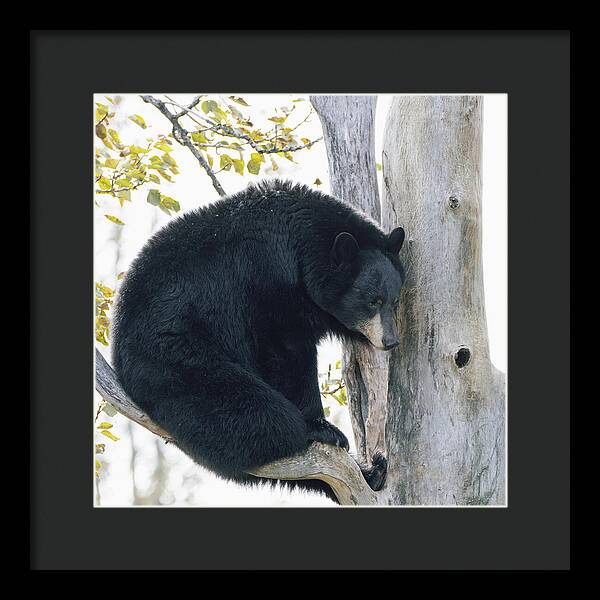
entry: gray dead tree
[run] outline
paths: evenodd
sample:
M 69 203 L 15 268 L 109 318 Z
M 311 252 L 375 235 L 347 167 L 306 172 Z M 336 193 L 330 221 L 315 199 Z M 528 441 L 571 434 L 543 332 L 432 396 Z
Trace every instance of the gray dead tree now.
M 353 343 L 344 347 L 344 373 L 348 388 L 354 432 L 361 461 L 367 461 L 375 451 L 382 451 L 390 463 L 385 487 L 377 496 L 377 503 L 400 505 L 481 505 L 505 504 L 505 378 L 490 362 L 484 300 L 481 246 L 481 190 L 482 98 L 475 96 L 407 96 L 395 98 L 387 116 L 383 153 L 383 195 L 379 204 L 374 151 L 374 120 L 376 96 L 315 96 L 310 99 L 322 122 L 327 150 L 332 194 L 369 215 L 388 231 L 401 224 L 408 235 L 401 256 L 408 273 L 396 319 L 402 344 L 389 355 Z

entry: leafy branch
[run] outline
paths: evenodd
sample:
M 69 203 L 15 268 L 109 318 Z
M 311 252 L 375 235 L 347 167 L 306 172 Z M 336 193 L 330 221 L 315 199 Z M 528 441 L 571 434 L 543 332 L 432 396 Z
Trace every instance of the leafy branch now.
M 271 130 L 264 132 L 254 127 L 253 123 L 231 104 L 223 100 L 205 99 L 200 105 L 203 115 L 195 109 L 205 95 L 196 96 L 192 102 L 185 106 L 166 96 L 167 100 L 162 100 L 150 95 L 141 95 L 142 100 L 158 109 L 169 121 L 173 128 L 173 137 L 181 144 L 188 148 L 211 179 L 213 186 L 222 197 L 225 193 L 216 175 L 222 171 L 233 170 L 243 176 L 245 167 L 250 174 L 258 175 L 265 160 L 264 155 L 279 155 L 293 162 L 292 153 L 304 149 L 309 149 L 323 137 L 313 140 L 306 138 L 297 139 L 293 133 L 313 114 L 312 108 L 303 120 L 293 127 L 286 126 L 287 119 L 295 108 L 280 107 L 281 114 L 268 118 L 276 124 Z M 188 130 L 180 121 L 184 116 L 194 124 L 194 130 Z M 229 96 L 230 100 L 243 106 L 249 106 L 242 97 Z M 213 149 L 220 161 L 218 170 L 214 170 L 214 158 L 208 150 Z M 235 158 L 225 153 L 225 149 L 238 152 L 239 158 Z M 244 151 L 252 150 L 249 161 L 244 161 Z M 271 156 L 271 164 L 274 171 L 279 167 Z
M 200 165 L 210 177 L 214 188 L 220 196 L 225 196 L 226 194 L 207 161 L 201 153 L 195 146 L 191 140 L 189 132 L 180 125 L 179 120 L 180 117 L 170 111 L 166 106 L 164 102 L 150 95 L 141 95 L 142 100 L 155 106 L 171 123 L 173 127 L 173 136 L 179 143 L 187 147 L 198 161 Z
M 122 207 L 125 202 L 131 202 L 131 192 L 138 189 L 148 183 L 161 184 L 161 178 L 169 182 L 173 182 L 172 175 L 177 175 L 179 171 L 177 162 L 170 154 L 173 149 L 172 142 L 167 136 L 161 135 L 153 139 L 149 137 L 146 145 L 126 144 L 121 141 L 119 132 L 111 127 L 111 120 L 115 115 L 107 105 L 97 102 L 95 134 L 102 145 L 96 148 L 96 163 L 95 172 L 96 194 L 100 195 L 105 194 L 116 198 Z M 148 202 L 156 206 L 168 214 L 179 209 L 178 202 L 161 194 L 155 189 L 148 194 Z M 141 115 L 132 115 L 127 118 L 143 129 L 148 128 Z M 109 220 L 122 225 L 122 221 L 111 215 L 106 215 Z M 116 103 L 113 99 L 107 97 L 110 103 Z M 152 201 L 158 197 L 160 202 Z

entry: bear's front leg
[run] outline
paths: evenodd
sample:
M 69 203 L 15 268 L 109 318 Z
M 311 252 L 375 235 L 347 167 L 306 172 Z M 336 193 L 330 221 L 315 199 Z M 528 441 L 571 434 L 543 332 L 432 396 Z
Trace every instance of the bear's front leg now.
M 349 443 L 347 438 L 344 433 L 335 426 L 327 421 L 322 417 L 308 422 L 308 437 L 309 441 L 316 441 L 341 447 L 348 451 L 349 451 Z
M 269 361 L 270 369 L 267 380 L 297 406 L 306 421 L 309 442 L 315 441 L 338 446 L 349 451 L 349 444 L 346 436 L 336 427 L 325 420 L 321 395 L 318 380 L 317 350 L 315 344 L 291 342 L 289 341 L 275 351 Z

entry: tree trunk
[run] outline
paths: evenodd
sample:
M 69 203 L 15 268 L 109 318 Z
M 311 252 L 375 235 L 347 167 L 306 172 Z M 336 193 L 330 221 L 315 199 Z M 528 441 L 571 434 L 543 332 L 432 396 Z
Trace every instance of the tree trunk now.
M 364 213 L 379 223 L 381 214 L 376 169 L 374 120 L 377 96 L 311 96 L 310 100 L 321 120 L 328 159 L 331 194 Z M 385 452 L 385 441 L 384 437 L 386 412 L 388 355 L 361 344 L 349 343 L 344 345 L 343 362 L 343 376 L 348 388 L 351 418 L 359 461 L 367 465 L 377 451 Z
M 351 406 L 352 421 L 361 460 L 369 459 L 374 449 L 381 450 L 389 461 L 387 484 L 378 495 L 379 503 L 421 505 L 505 504 L 504 376 L 490 364 L 484 303 L 481 246 L 481 166 L 482 98 L 469 96 L 411 96 L 394 98 L 385 127 L 383 162 L 384 185 L 381 218 L 384 231 L 401 224 L 408 234 L 401 256 L 407 272 L 397 319 L 401 345 L 389 355 L 352 346 L 344 348 L 345 375 Z M 379 220 L 374 153 L 373 124 L 375 97 L 311 97 L 322 121 L 328 153 L 332 194 Z

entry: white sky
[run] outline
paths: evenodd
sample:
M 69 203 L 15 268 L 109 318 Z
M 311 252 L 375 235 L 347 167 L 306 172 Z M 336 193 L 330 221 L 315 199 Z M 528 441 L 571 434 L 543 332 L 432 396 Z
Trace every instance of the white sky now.
M 506 373 L 507 365 L 507 96 L 503 94 L 484 94 L 483 163 L 482 205 L 483 211 L 483 259 L 486 309 L 491 358 L 495 366 Z M 112 287 L 116 287 L 116 274 L 125 270 L 151 234 L 169 220 L 168 216 L 146 203 L 147 190 L 132 193 L 132 201 L 121 208 L 116 200 L 107 195 L 95 196 L 101 207 L 95 209 L 94 221 L 95 279 Z M 225 484 L 195 465 L 175 449 L 166 448 L 171 461 L 172 501 L 175 505 L 190 502 L 195 505 L 283 505 L 292 503 L 290 494 L 275 495 L 264 490 L 251 493 L 241 489 L 233 494 L 231 484 Z M 184 212 L 219 198 L 209 179 L 188 150 L 177 145 L 172 154 L 180 165 L 180 174 L 174 177 L 175 183 L 161 182 L 161 192 L 178 200 Z M 130 505 L 131 487 L 127 449 L 130 445 L 129 427 L 120 419 L 113 430 L 123 437 L 122 443 L 111 444 L 110 474 L 101 481 L 102 505 Z M 169 122 L 153 107 L 146 104 L 137 95 L 123 95 L 116 115 L 140 114 L 149 126 L 145 131 L 129 121 L 114 122 L 124 143 L 142 143 L 147 136 L 170 132 Z M 322 191 L 329 192 L 329 178 L 324 144 L 320 142 L 307 151 L 296 153 L 297 165 L 277 156 L 279 170 L 275 173 L 268 170 L 260 175 L 275 175 L 312 185 L 317 177 L 323 182 Z M 273 115 L 275 107 L 292 105 L 291 100 L 305 95 L 263 95 L 243 94 L 251 108 L 238 107 L 245 114 L 249 115 L 256 126 L 268 128 L 267 118 Z M 376 116 L 376 161 L 381 163 L 381 148 L 386 115 L 392 95 L 379 95 Z M 232 171 L 219 173 L 219 180 L 228 194 L 242 189 L 256 176 L 248 175 L 240 176 Z M 348 411 L 333 400 L 330 404 L 332 421 L 342 429 L 353 443 Z M 338 343 L 327 342 L 321 345 L 319 354 L 320 372 L 341 356 Z M 150 462 L 154 442 L 152 435 L 136 427 L 134 435 L 138 452 Z M 298 131 L 301 137 L 316 138 L 322 135 L 319 117 L 315 114 Z M 308 101 L 296 104 L 295 111 L 288 121 L 295 124 L 303 119 L 310 107 Z M 192 473 L 205 484 L 194 483 L 194 493 L 190 496 L 181 483 Z M 304 494 L 300 503 L 304 505 L 322 505 L 327 503 Z M 117 216 L 127 224 L 121 228 L 107 220 L 104 214 Z M 144 473 L 150 477 L 141 459 L 136 475 L 144 485 Z M 193 95 L 172 94 L 172 98 L 182 104 L 189 102 Z M 105 103 L 104 96 L 98 94 L 94 100 Z M 121 234 L 120 245 L 115 242 L 115 234 Z M 298 506 L 298 496 L 294 496 L 294 503 Z M 107 350 L 100 348 L 107 357 Z

